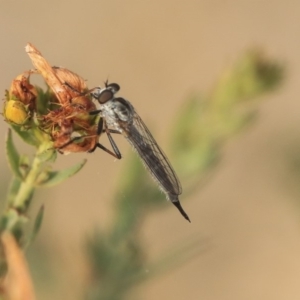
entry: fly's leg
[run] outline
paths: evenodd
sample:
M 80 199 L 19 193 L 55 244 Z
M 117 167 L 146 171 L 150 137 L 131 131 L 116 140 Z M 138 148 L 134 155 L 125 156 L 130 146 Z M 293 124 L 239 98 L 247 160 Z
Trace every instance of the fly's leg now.
M 98 130 L 98 134 L 105 133 L 103 132 L 108 133 L 106 132 L 117 134 L 122 134 L 117 130 L 112 129 L 104 128 L 106 129 L 101 129 L 100 133 Z M 101 110 L 92 110 L 94 111 L 90 111 L 89 114 L 90 115 L 97 115 L 101 113 L 103 111 Z M 98 125 L 98 129 L 99 131 L 99 127 Z M 101 121 L 100 119 L 99 124 Z
M 94 152 L 97 148 L 99 148 L 108 153 L 114 157 L 118 159 L 119 159 L 123 158 L 117 146 L 110 133 L 116 133 L 120 134 L 120 132 L 113 130 L 107 128 L 106 123 L 104 130 L 103 127 L 104 123 L 103 118 L 100 118 L 98 125 L 97 131 L 97 135 L 99 136 L 104 132 L 106 133 L 112 147 L 113 151 L 113 152 L 108 149 L 98 142 L 93 148 L 88 151 L 90 153 Z M 63 83 L 72 90 L 76 92 L 81 96 L 86 96 L 84 95 L 91 94 L 96 88 L 94 88 L 85 92 L 86 93 L 81 93 L 78 91 L 71 85 L 67 82 Z M 91 136 L 79 136 L 81 137 L 76 137 L 72 139 L 64 145 L 59 148 L 60 149 L 61 149 L 80 139 L 89 137 Z M 97 115 L 101 113 L 101 110 L 95 110 L 89 112 L 89 115 Z
M 114 152 L 113 152 L 98 142 L 92 149 L 88 150 L 89 153 L 91 153 L 95 151 L 98 148 L 102 149 L 102 150 L 111 155 L 117 159 L 121 159 L 121 155 L 119 151 L 120 150 L 115 151 L 115 149 L 114 148 Z M 91 135 L 87 135 L 85 136 L 80 136 L 72 138 L 72 139 L 63 145 L 56 149 L 59 150 L 57 151 L 61 150 L 71 144 L 77 141 L 86 138 L 90 138 L 95 136 Z M 116 148 L 117 149 L 119 148 Z
M 95 152 L 96 148 L 99 148 L 111 155 L 117 159 L 121 159 L 121 154 L 119 150 L 111 136 L 110 137 L 109 139 L 112 146 L 114 152 L 113 152 L 98 142 L 96 144 L 92 149 L 88 150 L 89 153 Z M 94 137 L 96 135 L 86 135 L 84 136 L 78 136 L 73 138 L 69 141 L 63 145 L 56 149 L 58 150 L 58 151 L 64 148 L 73 143 L 82 139 Z M 101 118 L 98 124 L 97 133 L 98 137 L 103 131 L 103 119 Z
M 111 129 L 106 129 L 110 132 L 108 133 L 120 134 L 122 133 L 117 130 Z M 106 130 L 101 131 L 104 132 L 106 132 Z
M 114 149 L 113 147 L 114 152 L 111 151 L 105 147 L 101 144 L 100 143 L 96 143 L 96 144 L 93 148 L 88 151 L 90 153 L 94 152 L 97 148 L 99 148 L 106 152 L 107 153 L 111 155 L 117 159 L 121 159 L 122 157 L 116 145 L 115 146 L 116 148 Z M 117 152 L 116 150 L 117 148 Z
M 92 110 L 94 111 L 90 111 L 89 114 L 90 115 L 97 115 L 101 113 L 103 111 L 101 110 Z
M 104 122 L 103 118 L 100 118 L 98 125 L 97 134 L 100 136 L 102 132 L 106 132 L 106 133 L 111 145 L 114 152 L 112 155 L 118 159 L 121 159 L 122 157 L 120 152 L 116 144 L 111 135 L 109 130 L 105 123 L 105 129 L 103 129 Z M 94 148 L 89 151 L 89 152 L 93 152 L 98 147 L 105 151 L 107 151 L 108 150 L 111 155 L 112 152 L 99 143 L 97 143 Z
M 96 88 L 97 90 L 97 87 L 84 92 L 85 93 L 82 93 L 77 90 L 71 85 L 67 82 L 64 82 L 64 86 L 65 85 L 73 91 L 77 93 L 78 93 L 79 96 L 85 96 L 92 93 Z

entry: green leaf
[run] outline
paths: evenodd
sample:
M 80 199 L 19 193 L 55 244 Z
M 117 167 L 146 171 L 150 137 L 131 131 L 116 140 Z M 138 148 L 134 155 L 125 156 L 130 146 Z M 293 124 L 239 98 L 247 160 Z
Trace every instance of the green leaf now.
M 6 154 L 8 159 L 9 165 L 14 174 L 17 178 L 22 179 L 22 175 L 20 169 L 19 162 L 20 164 L 20 157 L 18 152 L 13 142 L 11 129 L 10 131 L 10 128 L 8 131 L 6 143 Z
M 40 145 L 39 150 L 37 154 L 38 158 L 43 162 L 55 162 L 56 158 L 57 158 L 57 154 L 55 148 L 53 148 L 53 143 L 51 142 L 45 142 Z
M 46 175 L 45 177 L 44 175 L 42 180 L 37 182 L 37 186 L 42 187 L 50 187 L 58 184 L 74 175 L 79 171 L 80 171 L 85 164 L 87 160 L 83 160 L 82 162 L 67 169 L 60 171 L 47 171 Z M 45 175 L 45 174 L 46 173 L 42 174 Z
M 35 221 L 32 233 L 33 237 L 35 238 L 35 237 L 39 231 L 41 227 L 42 222 L 44 214 L 44 205 L 42 205 L 41 208 L 40 208 L 36 218 Z
M 11 204 L 13 203 L 16 196 L 19 191 L 20 186 L 21 184 L 21 180 L 19 178 L 13 177 L 12 181 L 9 188 L 8 195 L 8 203 Z
M 31 129 L 29 130 L 28 128 L 27 130 L 19 126 L 15 125 L 11 125 L 11 126 L 14 130 L 21 138 L 24 142 L 30 145 L 34 146 L 38 146 L 40 142 L 38 140 L 33 133 Z
M 35 239 L 41 227 L 43 219 L 44 213 L 44 205 L 42 205 L 39 210 L 34 223 L 33 229 L 27 240 L 26 244 L 25 244 L 24 248 L 27 248 Z

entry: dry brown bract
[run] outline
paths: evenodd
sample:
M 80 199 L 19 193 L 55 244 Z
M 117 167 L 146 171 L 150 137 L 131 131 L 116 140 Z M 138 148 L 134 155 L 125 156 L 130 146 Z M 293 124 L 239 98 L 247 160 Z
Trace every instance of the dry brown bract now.
M 29 83 L 29 77 L 31 72 L 25 72 L 25 73 L 18 76 L 13 80 L 10 89 L 9 94 L 10 92 L 10 99 L 15 98 L 19 99 L 24 105 L 28 105 L 30 110 L 36 109 L 35 108 L 35 101 L 37 97 L 37 92 L 34 86 Z

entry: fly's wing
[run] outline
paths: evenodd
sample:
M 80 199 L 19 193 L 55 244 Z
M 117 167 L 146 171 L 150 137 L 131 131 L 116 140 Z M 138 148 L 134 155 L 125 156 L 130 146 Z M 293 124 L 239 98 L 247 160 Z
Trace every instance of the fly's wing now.
M 135 111 L 134 114 L 133 123 L 128 127 L 123 129 L 126 131 L 127 138 L 132 145 L 138 153 L 140 157 L 143 161 L 147 167 L 153 177 L 159 184 L 162 189 L 168 194 L 177 195 L 181 194 L 182 190 L 179 180 L 177 177 L 175 172 L 171 166 L 166 156 L 158 145 L 148 129 L 142 120 Z

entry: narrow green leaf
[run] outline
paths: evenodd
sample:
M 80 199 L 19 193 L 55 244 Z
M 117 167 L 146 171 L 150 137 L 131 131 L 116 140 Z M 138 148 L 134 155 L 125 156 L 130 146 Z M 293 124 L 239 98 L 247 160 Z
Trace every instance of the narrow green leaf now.
M 9 128 L 6 141 L 6 154 L 8 159 L 9 165 L 12 171 L 16 177 L 22 179 L 22 175 L 19 167 L 20 159 L 19 153 L 18 152 L 13 142 L 11 130 Z
M 37 215 L 35 219 L 33 229 L 27 240 L 25 245 L 24 248 L 26 248 L 31 244 L 32 244 L 36 237 L 41 227 L 43 219 L 44 213 L 44 205 L 42 205 L 39 210 Z
M 33 237 L 35 237 L 39 231 L 40 230 L 43 219 L 44 213 L 44 205 L 42 205 L 41 208 L 40 208 L 36 218 L 35 221 L 32 233 Z
M 36 183 L 38 187 L 50 187 L 58 184 L 74 175 L 79 171 L 80 171 L 85 164 L 87 160 L 83 160 L 82 162 L 67 169 L 60 171 L 51 171 L 47 172 L 47 174 L 46 179 L 44 175 L 43 177 L 44 177 L 41 181 Z
M 8 203 L 11 204 L 13 203 L 16 196 L 19 190 L 21 184 L 21 180 L 15 177 L 13 177 L 13 178 L 10 185 L 8 193 Z

